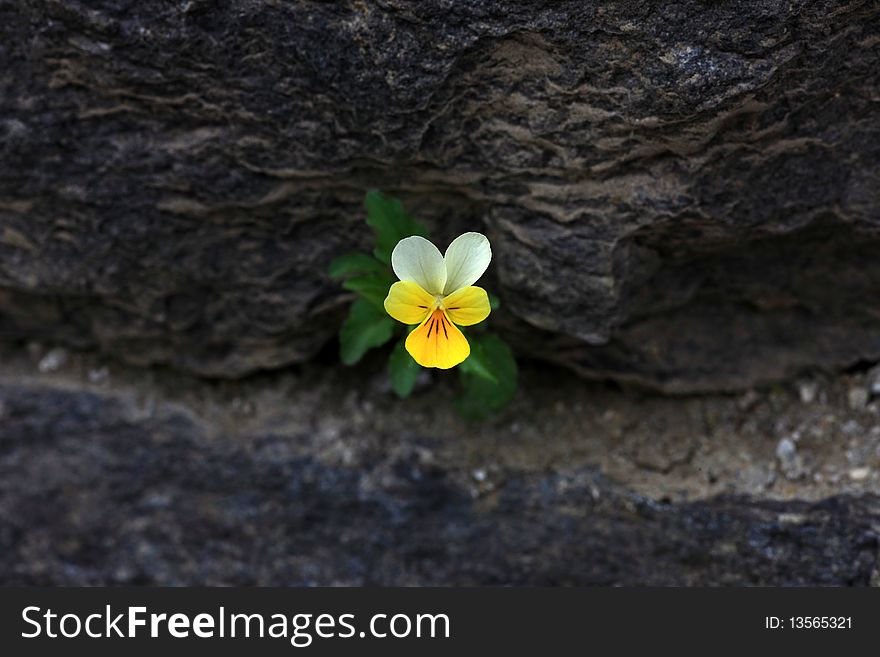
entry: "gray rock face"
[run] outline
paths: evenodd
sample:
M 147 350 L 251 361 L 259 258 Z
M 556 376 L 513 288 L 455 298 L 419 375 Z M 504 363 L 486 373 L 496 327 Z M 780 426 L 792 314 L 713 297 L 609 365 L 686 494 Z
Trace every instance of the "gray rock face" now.
M 359 203 L 367 186 L 399 195 L 445 239 L 464 229 L 486 229 L 494 242 L 494 273 L 506 307 L 502 326 L 522 352 L 561 363 L 587 375 L 627 379 L 675 391 L 732 388 L 784 376 L 807 366 L 840 366 L 880 357 L 880 335 L 872 303 L 880 290 L 880 49 L 880 15 L 873 3 L 731 2 L 710 6 L 694 3 L 474 2 L 205 2 L 0 0 L 0 337 L 44 339 L 100 349 L 134 363 L 163 363 L 205 375 L 233 377 L 310 358 L 337 329 L 346 298 L 323 273 L 330 257 L 368 243 Z
M 868 585 L 877 581 L 880 503 L 875 495 L 835 497 L 816 503 L 723 497 L 689 503 L 658 503 L 629 492 L 590 469 L 550 473 L 505 472 L 505 485 L 488 499 L 476 499 L 450 469 L 420 457 L 431 441 L 403 444 L 397 450 L 375 451 L 356 467 L 332 465 L 305 454 L 319 452 L 310 434 L 209 435 L 185 415 L 134 418 L 118 399 L 83 391 L 0 386 L 4 417 L 0 447 L 0 582 L 6 585 L 654 585 Z

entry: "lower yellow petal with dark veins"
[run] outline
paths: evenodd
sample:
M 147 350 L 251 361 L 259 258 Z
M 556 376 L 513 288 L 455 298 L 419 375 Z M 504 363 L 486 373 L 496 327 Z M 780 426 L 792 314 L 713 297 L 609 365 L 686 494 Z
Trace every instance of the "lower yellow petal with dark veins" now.
M 405 324 L 418 324 L 424 321 L 434 306 L 435 298 L 415 282 L 401 281 L 392 285 L 384 302 L 385 311 L 393 318 Z
M 449 319 L 456 324 L 462 326 L 468 326 L 476 324 L 486 319 L 490 312 L 490 304 L 487 293 L 483 288 L 476 286 L 468 286 L 451 293 L 442 300 Z
M 406 341 L 405 345 L 408 352 L 418 364 L 424 367 L 434 367 L 442 369 L 449 369 L 463 362 L 470 355 L 470 348 L 467 340 L 461 332 L 450 320 L 442 310 L 436 310 L 418 328 L 411 332 Z

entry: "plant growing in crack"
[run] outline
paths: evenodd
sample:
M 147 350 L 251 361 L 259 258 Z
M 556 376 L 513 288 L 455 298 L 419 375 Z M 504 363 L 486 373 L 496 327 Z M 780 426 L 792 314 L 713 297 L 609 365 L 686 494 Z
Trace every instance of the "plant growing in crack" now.
M 411 395 L 421 368 L 458 369 L 462 389 L 455 406 L 463 416 L 476 419 L 484 418 L 506 406 L 514 396 L 517 385 L 517 365 L 509 346 L 495 333 L 488 330 L 485 319 L 500 305 L 499 299 L 476 284 L 491 263 L 491 246 L 486 236 L 476 232 L 465 233 L 453 240 L 444 254 L 428 239 L 428 229 L 407 214 L 400 200 L 372 191 L 366 195 L 367 222 L 375 233 L 375 246 L 372 253 L 354 253 L 337 257 L 329 266 L 330 276 L 343 279 L 343 287 L 357 294 L 339 334 L 341 360 L 348 365 L 356 363 L 371 349 L 383 346 L 397 336 L 397 341 L 389 354 L 389 375 L 392 388 L 401 398 Z

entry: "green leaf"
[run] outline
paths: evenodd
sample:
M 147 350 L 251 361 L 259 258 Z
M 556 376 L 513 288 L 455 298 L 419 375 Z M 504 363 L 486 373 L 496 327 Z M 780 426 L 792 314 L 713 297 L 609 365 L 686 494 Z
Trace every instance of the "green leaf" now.
M 517 387 L 517 365 L 510 348 L 496 334 L 486 334 L 479 337 L 468 336 L 471 346 L 471 355 L 464 363 L 468 363 L 477 354 L 475 361 L 465 368 L 459 367 L 464 392 L 456 401 L 456 407 L 464 417 L 472 419 L 483 419 L 507 405 L 514 397 Z M 494 381 L 476 372 L 480 369 L 485 369 L 494 377 Z
M 340 342 L 340 355 L 343 362 L 348 365 L 358 362 L 368 350 L 382 345 L 392 338 L 394 327 L 394 321 L 383 311 L 364 299 L 357 299 L 351 305 L 348 316 L 342 326 L 339 334 Z
M 375 257 L 388 266 L 391 261 L 391 253 L 393 249 L 401 239 L 414 235 L 427 237 L 428 233 L 424 226 L 407 215 L 402 204 L 397 198 L 383 196 L 379 191 L 373 190 L 366 194 L 365 204 L 367 211 L 367 223 L 375 230 L 376 240 Z
M 391 354 L 389 361 L 389 373 L 391 386 L 397 395 L 402 398 L 408 397 L 411 393 L 421 369 L 405 349 L 405 338 L 396 344 Z
M 364 253 L 353 253 L 337 257 L 330 264 L 328 268 L 328 274 L 332 277 L 336 278 L 356 274 L 360 274 L 383 273 L 387 272 L 387 267 L 381 262 L 371 255 Z
M 499 297 L 491 292 L 487 292 L 491 310 L 496 312 L 501 306 L 501 301 Z
M 468 337 L 471 348 L 470 356 L 459 365 L 460 371 L 466 374 L 471 374 L 482 378 L 493 383 L 498 383 L 498 379 L 492 370 L 492 365 L 487 354 L 481 343 L 474 337 Z
M 341 285 L 346 289 L 358 293 L 361 297 L 380 309 L 385 315 L 384 305 L 384 301 L 388 294 L 389 289 L 393 281 L 389 275 L 383 274 L 356 277 L 347 280 Z

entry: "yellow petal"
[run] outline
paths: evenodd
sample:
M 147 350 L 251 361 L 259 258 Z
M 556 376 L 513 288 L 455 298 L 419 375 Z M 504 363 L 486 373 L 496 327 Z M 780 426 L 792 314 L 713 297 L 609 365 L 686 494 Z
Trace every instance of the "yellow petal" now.
M 484 289 L 477 286 L 470 286 L 459 289 L 443 299 L 443 303 L 449 319 L 457 325 L 468 326 L 479 323 L 488 317 L 491 309 L 487 293 Z
M 425 320 L 434 306 L 435 298 L 415 282 L 407 281 L 393 283 L 384 302 L 384 306 L 389 315 L 396 320 L 406 324 L 419 324 Z
M 418 364 L 424 367 L 434 367 L 444 369 L 449 369 L 463 362 L 470 355 L 470 348 L 466 338 L 441 310 L 435 310 L 417 329 L 411 332 L 406 341 L 405 345 L 408 352 Z

